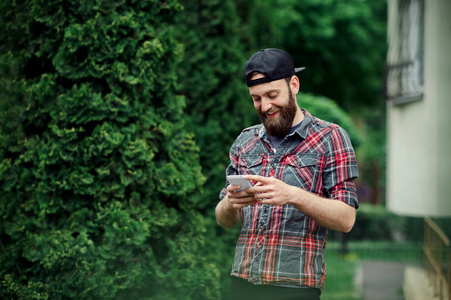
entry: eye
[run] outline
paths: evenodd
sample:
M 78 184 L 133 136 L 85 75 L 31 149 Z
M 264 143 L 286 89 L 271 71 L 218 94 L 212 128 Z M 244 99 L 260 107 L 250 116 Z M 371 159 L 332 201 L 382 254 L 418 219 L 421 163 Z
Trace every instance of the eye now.
M 256 102 L 260 101 L 260 97 L 253 96 L 252 99 L 255 103 Z
M 272 94 L 270 94 L 267 96 L 271 99 L 273 99 L 277 98 L 278 94 L 276 93 Z

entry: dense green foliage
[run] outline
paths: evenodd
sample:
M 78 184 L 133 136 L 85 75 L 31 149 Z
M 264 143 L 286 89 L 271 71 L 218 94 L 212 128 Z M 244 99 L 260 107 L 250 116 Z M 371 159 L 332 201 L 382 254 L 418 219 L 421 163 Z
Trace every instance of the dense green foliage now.
M 206 251 L 203 235 L 206 230 L 204 216 L 195 210 L 197 198 L 191 196 L 200 190 L 203 179 L 193 135 L 185 132 L 184 99 L 175 93 L 177 63 L 181 61 L 182 47 L 174 38 L 173 16 L 182 9 L 176 1 L 136 1 L 132 3 L 116 1 L 91 2 L 72 0 L 61 6 L 59 1 L 45 2 L 44 1 L 3 2 L 1 6 L 1 88 L 0 176 L 1 180 L 0 225 L 1 243 L 0 266 L 0 298 L 29 299 L 126 299 L 164 299 L 217 298 L 217 270 L 202 257 Z
M 0 164 L 0 297 L 31 299 L 83 298 L 184 299 L 216 299 L 227 294 L 229 271 L 238 229 L 225 231 L 215 224 L 214 211 L 224 180 L 229 148 L 242 129 L 259 122 L 242 75 L 242 67 L 246 59 L 260 48 L 279 47 L 290 51 L 297 65 L 308 67 L 300 75 L 302 91 L 298 99 L 301 106 L 320 118 L 337 123 L 347 130 L 354 144 L 373 161 L 380 162 L 382 134 L 378 128 L 383 121 L 383 113 L 372 114 L 381 87 L 385 45 L 385 2 L 356 0 L 344 2 L 308 0 L 241 0 L 159 1 L 155 0 L 51 1 L 27 0 L 0 3 Z M 343 108 L 369 117 L 374 123 L 367 122 L 358 129 Z M 373 134 L 361 135 L 362 128 Z M 335 101 L 313 95 L 325 95 Z

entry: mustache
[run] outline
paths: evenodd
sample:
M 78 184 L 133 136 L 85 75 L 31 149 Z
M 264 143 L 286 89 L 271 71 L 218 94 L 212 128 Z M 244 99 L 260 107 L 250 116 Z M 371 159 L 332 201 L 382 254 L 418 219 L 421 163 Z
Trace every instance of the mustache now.
M 279 111 L 279 109 L 272 109 L 266 112 L 268 114 L 273 114 Z
M 273 114 L 281 110 L 279 109 L 281 108 L 271 108 L 271 109 L 265 112 L 263 112 L 260 108 L 259 112 L 262 114 Z

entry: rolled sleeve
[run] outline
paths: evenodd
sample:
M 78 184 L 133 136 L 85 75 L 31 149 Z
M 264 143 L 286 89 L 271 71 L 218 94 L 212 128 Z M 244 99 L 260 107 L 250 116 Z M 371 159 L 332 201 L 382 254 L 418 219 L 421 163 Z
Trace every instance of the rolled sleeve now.
M 338 184 L 331 188 L 329 192 L 329 198 L 339 200 L 348 204 L 352 206 L 357 209 L 359 206 L 356 190 L 355 182 L 354 179 L 350 179 L 346 181 Z
M 339 200 L 344 202 L 356 208 L 359 207 L 354 179 L 358 177 L 358 169 L 354 150 L 351 143 L 349 136 L 345 130 L 337 126 L 330 135 L 330 139 L 327 145 L 327 153 L 326 164 L 323 177 L 325 190 L 328 198 Z

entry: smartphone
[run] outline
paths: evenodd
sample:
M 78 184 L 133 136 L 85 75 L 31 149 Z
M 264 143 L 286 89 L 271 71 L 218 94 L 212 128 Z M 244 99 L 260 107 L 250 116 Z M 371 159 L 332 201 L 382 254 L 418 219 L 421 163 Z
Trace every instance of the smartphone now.
M 251 187 L 253 187 L 253 185 L 251 181 L 244 178 L 244 175 L 229 175 L 227 176 L 226 177 L 227 181 L 232 185 L 239 185 L 240 187 L 241 188 L 236 191 L 243 191 L 248 188 Z

